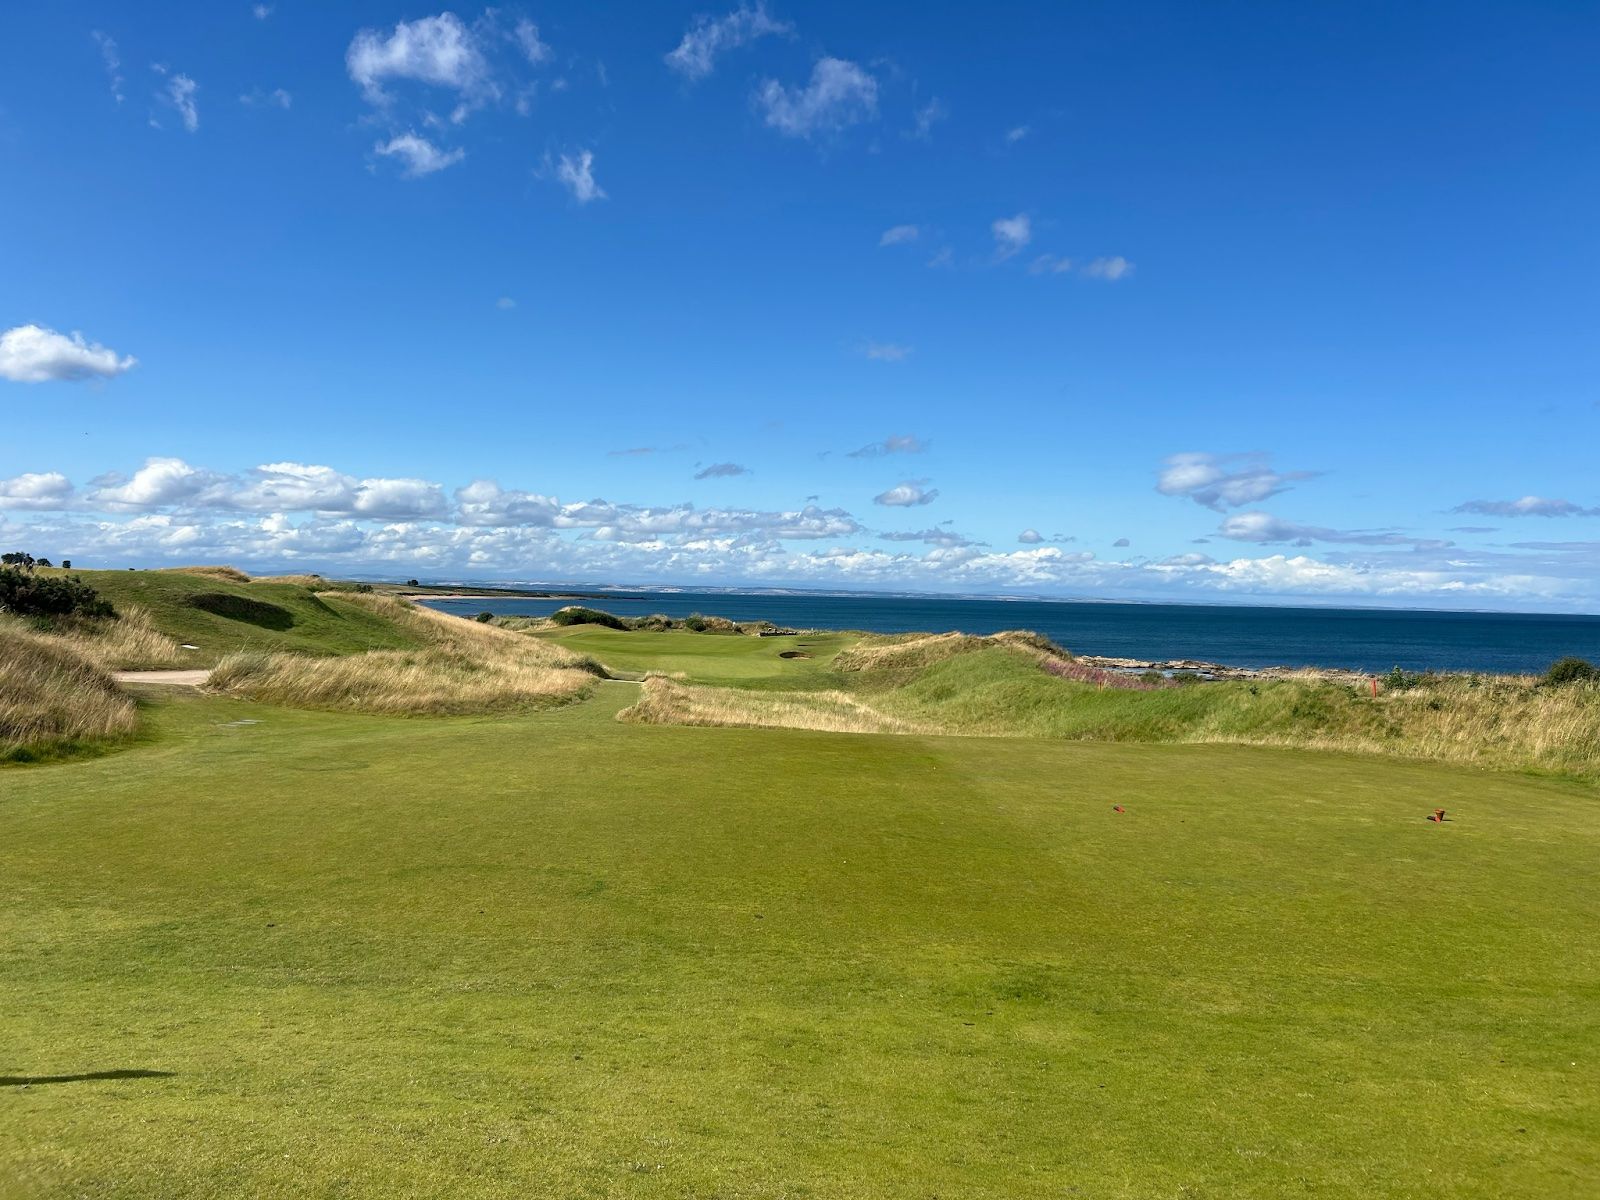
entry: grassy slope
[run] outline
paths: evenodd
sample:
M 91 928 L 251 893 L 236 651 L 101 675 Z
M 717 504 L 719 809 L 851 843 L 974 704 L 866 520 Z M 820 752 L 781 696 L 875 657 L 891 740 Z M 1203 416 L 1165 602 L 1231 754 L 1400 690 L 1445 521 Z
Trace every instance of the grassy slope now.
M 663 671 L 669 673 L 683 672 L 696 681 L 715 684 L 778 688 L 832 686 L 828 669 L 835 655 L 856 641 L 855 635 L 839 634 L 761 638 L 739 635 L 680 632 L 619 631 L 599 626 L 583 625 L 541 632 L 535 635 L 596 659 L 619 672 Z M 797 650 L 812 657 L 784 659 L 781 653 Z
M 1582 1197 L 1600 1192 L 1600 806 L 1570 784 L 1294 751 L 622 726 L 610 717 L 637 689 L 606 683 L 596 701 L 531 718 L 418 722 L 284 711 L 213 697 L 172 697 L 152 710 L 156 737 L 121 755 L 8 773 L 0 812 L 0 1077 L 0 1193 L 165 1197 L 229 1195 L 808 1196 Z M 14 1079 L 120 1069 L 167 1071 L 164 1077 L 16 1085 Z M 1452 810 L 1444 827 L 1420 820 L 1436 804 Z
M 157 571 L 76 571 L 70 572 L 92 585 L 121 609 L 133 604 L 147 611 L 155 628 L 179 641 L 200 647 L 183 666 L 210 666 L 224 655 L 237 650 L 293 650 L 318 654 L 349 653 L 369 649 L 404 649 L 419 645 L 418 640 L 383 617 L 336 596 L 320 595 L 301 585 L 258 582 L 243 584 L 179 572 Z M 289 612 L 294 624 L 281 630 L 213 614 L 185 603 L 190 597 L 207 593 L 219 593 L 267 602 Z

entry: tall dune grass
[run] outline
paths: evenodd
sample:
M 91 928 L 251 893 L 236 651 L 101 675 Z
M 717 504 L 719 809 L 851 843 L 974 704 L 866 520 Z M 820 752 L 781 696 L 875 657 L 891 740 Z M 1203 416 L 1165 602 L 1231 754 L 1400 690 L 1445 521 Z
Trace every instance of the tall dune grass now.
M 41 635 L 11 621 L 0 622 L 0 761 L 28 761 L 64 753 L 91 744 L 130 736 L 138 725 L 135 705 L 103 670 L 75 652 L 65 640 Z
M 36 635 L 42 643 L 50 644 L 78 655 L 104 670 L 157 669 L 190 665 L 189 656 L 174 639 L 156 630 L 144 610 L 125 605 L 116 619 L 57 619 L 47 632 L 43 630 Z
M 403 715 L 437 715 L 479 713 L 546 707 L 586 696 L 601 671 L 593 662 L 560 646 L 488 624 L 462 620 L 383 595 L 341 593 L 339 598 L 394 620 L 427 643 L 416 650 L 380 650 L 329 658 L 284 653 L 240 652 L 224 657 L 210 676 L 210 688 L 252 699 L 298 707 Z
M 252 582 L 252 576 L 234 567 L 225 565 L 194 565 L 159 569 L 164 572 L 193 575 L 231 583 L 246 584 Z

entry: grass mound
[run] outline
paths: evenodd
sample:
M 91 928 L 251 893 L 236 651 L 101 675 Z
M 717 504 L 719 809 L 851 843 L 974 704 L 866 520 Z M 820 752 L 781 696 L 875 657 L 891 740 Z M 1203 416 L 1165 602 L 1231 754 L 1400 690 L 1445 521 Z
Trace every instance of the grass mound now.
M 230 620 L 239 621 L 267 629 L 282 631 L 292 628 L 295 622 L 293 614 L 282 606 L 248 596 L 215 592 L 205 592 L 188 596 L 185 601 L 190 606 Z
M 101 571 L 74 572 L 123 612 L 134 606 L 144 611 L 149 626 L 177 642 L 196 645 L 200 650 L 186 654 L 185 665 L 208 667 L 230 652 L 242 650 L 283 651 L 328 655 L 375 649 L 415 649 L 422 642 L 388 612 L 361 607 L 364 595 L 311 576 L 302 577 L 315 585 L 259 579 L 237 582 L 231 578 L 232 567 L 195 570 Z M 256 605 L 270 605 L 289 614 L 287 625 L 282 615 Z
M 559 609 L 547 619 L 554 626 L 563 627 L 579 625 L 596 625 L 621 630 L 628 628 L 621 618 L 607 612 L 583 606 L 571 605 Z
M 875 635 L 864 637 L 853 647 L 839 654 L 834 663 L 836 669 L 851 672 L 913 672 L 923 670 L 943 661 L 994 647 L 1002 647 L 1035 661 L 1072 662 L 1071 654 L 1043 635 L 1031 631 L 1013 630 L 985 636 L 956 633 L 899 635 Z
M 559 646 L 490 625 L 445 615 L 386 596 L 365 594 L 348 597 L 351 603 L 386 618 L 422 644 L 411 650 L 379 650 L 334 657 L 243 651 L 225 657 L 212 672 L 210 688 L 255 700 L 296 707 L 402 715 L 448 715 L 529 709 L 567 702 L 588 694 L 601 670 L 590 660 Z
M 252 577 L 239 569 L 224 565 L 199 565 L 168 568 L 161 568 L 165 572 L 179 573 L 239 584 L 246 584 L 252 582 Z
M 28 761 L 65 754 L 90 744 L 128 736 L 134 732 L 138 721 L 134 704 L 104 671 L 77 653 L 63 639 L 39 635 L 14 623 L 0 623 L 0 761 Z
M 786 728 L 843 733 L 932 733 L 931 726 L 881 713 L 853 695 L 839 691 L 793 692 L 760 691 L 689 684 L 654 674 L 643 681 L 639 701 L 618 713 L 618 721 L 640 724 Z

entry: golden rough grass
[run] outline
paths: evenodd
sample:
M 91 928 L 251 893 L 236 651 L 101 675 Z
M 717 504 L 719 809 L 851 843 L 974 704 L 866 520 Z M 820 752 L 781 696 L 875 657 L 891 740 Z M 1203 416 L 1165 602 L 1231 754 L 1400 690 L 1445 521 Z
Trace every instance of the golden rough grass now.
M 251 582 L 251 576 L 236 568 L 224 565 L 195 565 L 160 569 L 167 572 L 189 574 L 223 581 L 243 584 Z
M 58 620 L 50 632 L 35 634 L 41 641 L 78 655 L 104 670 L 157 669 L 187 665 L 187 656 L 175 640 L 154 628 L 144 610 L 125 605 L 117 619 L 94 619 Z
M 644 724 L 790 728 L 830 732 L 907 734 L 937 732 L 932 726 L 883 714 L 854 697 L 839 691 L 773 693 L 687 684 L 661 675 L 650 675 L 644 680 L 639 701 L 617 714 L 620 721 Z
M 951 658 L 995 646 L 1004 646 L 1035 658 L 1047 657 L 1070 660 L 1072 656 L 1041 635 L 1028 631 L 1004 631 L 988 637 L 953 632 L 929 635 L 871 637 L 837 654 L 833 665 L 836 670 L 859 672 L 920 670 Z
M 1576 683 L 1553 687 L 1540 685 L 1531 677 L 1448 677 L 1410 689 L 1385 692 L 1376 703 L 1387 724 L 1380 732 L 1314 728 L 1283 735 L 1252 738 L 1260 744 L 1292 744 L 1313 748 L 1389 754 L 1413 758 L 1495 768 L 1527 769 L 1600 777 L 1600 685 Z
M 134 701 L 121 692 L 108 674 L 78 654 L 64 640 L 41 635 L 8 620 L 0 624 L 0 761 L 46 754 L 82 743 L 114 739 L 132 734 L 138 724 Z
M 446 615 L 383 595 L 339 593 L 339 598 L 389 618 L 428 642 L 417 650 L 380 650 L 327 659 L 284 653 L 239 652 L 225 657 L 212 673 L 208 686 L 223 692 L 287 706 L 402 715 L 438 715 L 479 713 L 544 707 L 577 699 L 591 690 L 598 671 L 590 661 L 566 648 L 493 626 Z

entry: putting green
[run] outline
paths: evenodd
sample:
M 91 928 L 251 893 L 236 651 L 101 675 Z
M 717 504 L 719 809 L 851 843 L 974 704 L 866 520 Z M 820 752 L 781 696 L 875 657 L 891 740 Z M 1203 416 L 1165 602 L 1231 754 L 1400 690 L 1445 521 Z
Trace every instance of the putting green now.
M 1399 762 L 1278 750 L 628 726 L 610 718 L 638 689 L 613 682 L 576 707 L 517 718 L 405 720 L 288 711 L 200 695 L 152 699 L 149 739 L 122 754 L 0 773 L 0 1193 L 7 1196 L 1094 1197 L 1576 1197 L 1600 1194 L 1600 806 L 1582 786 Z

